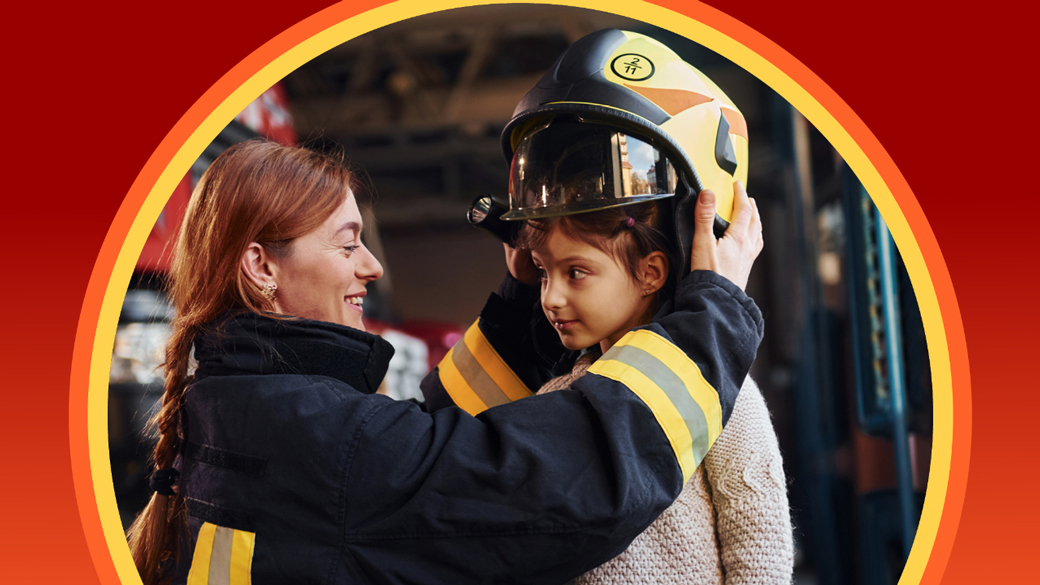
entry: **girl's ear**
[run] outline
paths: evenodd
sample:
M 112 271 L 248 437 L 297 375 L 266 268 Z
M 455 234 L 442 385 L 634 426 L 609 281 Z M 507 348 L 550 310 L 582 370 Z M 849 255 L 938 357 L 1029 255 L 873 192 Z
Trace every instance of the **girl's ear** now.
M 640 273 L 642 286 L 646 289 L 655 292 L 665 285 L 669 272 L 669 261 L 667 256 L 661 251 L 654 251 L 643 259 L 640 264 Z
M 245 275 L 254 285 L 261 289 L 270 284 L 277 284 L 275 277 L 277 269 L 270 255 L 264 247 L 256 242 L 251 242 L 243 253 L 240 264 Z

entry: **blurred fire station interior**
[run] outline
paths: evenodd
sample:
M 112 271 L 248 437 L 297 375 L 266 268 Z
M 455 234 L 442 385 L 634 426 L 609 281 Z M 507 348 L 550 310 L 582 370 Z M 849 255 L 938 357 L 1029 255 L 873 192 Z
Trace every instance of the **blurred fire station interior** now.
M 885 225 L 858 180 L 820 132 L 768 86 L 723 57 L 689 39 L 637 21 L 591 10 L 545 5 L 500 5 L 451 10 L 397 23 L 352 39 L 307 63 L 257 99 L 214 140 L 175 191 L 148 240 L 127 293 L 117 333 L 110 379 L 110 448 L 115 488 L 125 526 L 147 500 L 150 444 L 142 429 L 162 392 L 161 353 L 171 315 L 161 290 L 167 254 L 192 188 L 210 162 L 230 144 L 260 135 L 288 144 L 344 151 L 352 167 L 365 171 L 358 197 L 366 201 L 366 242 L 385 267 L 386 276 L 370 286 L 365 306 L 368 329 L 386 336 L 398 349 L 383 391 L 398 399 L 419 398 L 418 381 L 456 342 L 505 273 L 501 243 L 466 222 L 467 206 L 484 192 L 506 199 L 508 167 L 498 140 L 517 103 L 570 43 L 595 30 L 611 27 L 643 33 L 661 41 L 713 79 L 742 110 L 750 137 L 748 192 L 757 199 L 763 218 L 766 243 L 747 288 L 766 316 L 766 334 L 752 372 L 768 403 L 784 457 L 796 540 L 796 583 L 875 585 L 897 582 L 915 533 L 927 482 L 931 448 L 932 408 L 930 370 L 920 314 L 909 279 Z

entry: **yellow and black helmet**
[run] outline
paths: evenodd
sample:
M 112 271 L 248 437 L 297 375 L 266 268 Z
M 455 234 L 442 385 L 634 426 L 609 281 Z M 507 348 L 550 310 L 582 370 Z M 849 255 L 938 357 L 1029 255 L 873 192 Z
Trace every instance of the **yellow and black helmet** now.
M 501 219 L 516 220 L 563 215 L 679 195 L 671 206 L 678 217 L 683 216 L 701 190 L 711 188 L 717 196 L 717 222 L 724 227 L 732 215 L 734 179 L 746 183 L 748 154 L 747 125 L 734 103 L 709 78 L 661 43 L 644 35 L 610 28 L 588 35 L 571 45 L 531 91 L 520 101 L 502 135 L 503 152 L 510 163 L 510 209 Z

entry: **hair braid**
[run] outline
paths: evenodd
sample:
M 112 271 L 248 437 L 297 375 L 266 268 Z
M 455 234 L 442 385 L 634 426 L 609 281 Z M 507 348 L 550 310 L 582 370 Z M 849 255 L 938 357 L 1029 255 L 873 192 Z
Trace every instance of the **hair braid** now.
M 150 420 L 149 427 L 158 438 L 152 458 L 157 469 L 172 467 L 180 451 L 184 424 L 181 411 L 190 381 L 188 374 L 190 354 L 197 335 L 212 322 L 230 310 L 259 312 L 273 310 L 273 305 L 243 276 L 240 264 L 243 252 L 251 242 L 259 243 L 274 254 L 290 253 L 292 240 L 318 228 L 350 196 L 351 173 L 342 165 L 342 158 L 299 148 L 290 148 L 260 139 L 234 144 L 212 163 L 192 193 L 174 248 L 167 291 L 176 313 L 166 348 L 164 392 L 161 408 Z M 145 585 L 161 585 L 170 581 L 187 534 L 187 511 L 181 485 L 171 497 L 155 493 L 127 532 L 128 544 Z
M 136 564 L 145 585 L 156 585 L 169 581 L 173 575 L 164 575 L 161 569 L 170 558 L 176 563 L 179 556 L 179 539 L 173 536 L 188 530 L 184 497 L 176 490 L 172 497 L 154 493 L 147 506 L 129 529 L 129 545 Z M 181 403 L 188 380 L 187 371 L 191 348 L 198 326 L 185 323 L 179 318 L 174 321 L 173 331 L 166 347 L 165 374 L 165 389 L 161 409 L 150 419 L 148 427 L 158 438 L 152 457 L 156 469 L 172 467 L 180 448 Z

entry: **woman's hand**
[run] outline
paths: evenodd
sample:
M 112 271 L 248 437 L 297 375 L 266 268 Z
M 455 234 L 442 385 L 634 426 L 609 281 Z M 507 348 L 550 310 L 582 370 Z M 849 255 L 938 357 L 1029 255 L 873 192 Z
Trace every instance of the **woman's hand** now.
M 734 184 L 734 206 L 732 221 L 721 239 L 716 240 L 713 231 L 715 215 L 715 194 L 709 190 L 702 191 L 699 195 L 695 211 L 695 231 L 691 256 L 691 270 L 711 270 L 727 278 L 743 290 L 746 286 L 752 265 L 764 246 L 761 219 L 755 201 L 748 197 L 742 184 L 737 180 Z
M 534 264 L 529 250 L 518 250 L 512 247 L 507 244 L 503 244 L 505 252 L 507 266 L 512 276 L 519 281 L 528 285 L 537 286 L 541 283 L 538 271 Z

